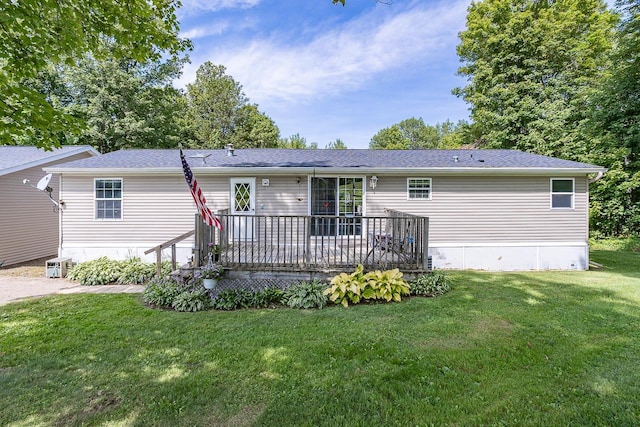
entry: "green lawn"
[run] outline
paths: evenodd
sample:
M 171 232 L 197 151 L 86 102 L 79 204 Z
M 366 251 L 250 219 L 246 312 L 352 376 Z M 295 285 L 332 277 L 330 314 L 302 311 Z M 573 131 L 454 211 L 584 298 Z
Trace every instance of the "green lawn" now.
M 92 294 L 49 297 L 0 307 L 0 426 L 60 425 L 186 425 L 406 426 L 421 425 L 567 425 L 640 426 L 640 252 L 593 251 L 592 260 L 604 265 L 602 270 L 586 272 L 501 273 L 451 272 L 452 291 L 436 299 L 414 298 L 398 303 L 327 308 L 315 312 L 290 309 L 187 313 L 153 310 L 142 305 L 140 296 Z

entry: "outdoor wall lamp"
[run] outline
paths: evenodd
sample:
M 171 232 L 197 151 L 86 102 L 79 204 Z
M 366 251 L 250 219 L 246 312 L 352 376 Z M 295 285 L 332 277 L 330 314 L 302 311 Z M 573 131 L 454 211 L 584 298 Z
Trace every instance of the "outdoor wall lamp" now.
M 371 176 L 370 181 L 370 185 L 371 189 L 375 189 L 377 186 L 378 181 L 378 177 L 374 175 L 375 176 Z

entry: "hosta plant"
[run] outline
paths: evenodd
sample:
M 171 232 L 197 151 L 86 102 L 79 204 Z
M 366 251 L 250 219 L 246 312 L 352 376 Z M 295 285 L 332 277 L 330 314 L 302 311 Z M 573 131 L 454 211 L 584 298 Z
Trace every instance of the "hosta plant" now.
M 253 293 L 249 306 L 257 308 L 267 308 L 272 307 L 281 306 L 285 297 L 285 293 L 282 289 L 274 288 L 267 288 L 261 291 Z
M 331 285 L 328 289 L 324 291 L 324 295 L 329 295 L 329 300 L 337 304 L 341 304 L 346 307 L 351 303 L 357 304 L 363 300 L 400 301 L 403 295 L 409 295 L 409 285 L 405 279 L 403 279 L 403 274 L 397 269 L 382 271 L 378 270 L 366 273 L 364 273 L 363 266 L 360 264 L 352 274 L 342 273 L 334 277 L 331 281 Z
M 147 304 L 161 307 L 170 308 L 177 296 L 181 294 L 185 290 L 184 286 L 177 282 L 176 280 L 168 278 L 154 278 L 148 283 L 143 292 L 143 301 Z
M 228 289 L 222 291 L 213 299 L 212 303 L 213 309 L 224 310 L 233 310 L 241 308 L 250 308 L 253 297 L 253 293 L 247 290 L 241 289 Z
M 363 299 L 383 300 L 388 302 L 393 300 L 399 302 L 403 295 L 409 295 L 410 291 L 410 287 L 407 281 L 403 277 L 403 273 L 397 269 L 382 271 L 378 270 L 370 272 L 365 275 L 367 282 L 362 292 Z
M 205 310 L 210 306 L 210 298 L 207 291 L 204 289 L 198 289 L 196 290 L 189 290 L 181 292 L 180 294 L 176 296 L 172 303 L 172 307 L 177 311 L 184 312 L 193 312 Z
M 120 263 L 120 273 L 118 277 L 117 282 L 121 284 L 143 284 L 149 281 L 156 273 L 156 268 L 155 264 L 143 262 L 139 257 L 134 257 Z
M 411 295 L 433 297 L 442 295 L 450 290 L 450 287 L 448 283 L 447 278 L 444 272 L 437 270 L 435 270 L 429 273 L 418 276 L 411 281 Z
M 77 264 L 77 265 L 72 268 L 67 276 L 71 280 L 78 281 L 81 285 L 87 285 L 91 286 L 98 285 L 104 285 L 117 282 L 117 281 L 121 274 L 121 263 L 117 261 L 111 260 L 106 257 L 101 257 L 101 258 Z
M 348 307 L 349 302 L 356 304 L 360 302 L 361 298 L 361 292 L 366 285 L 368 280 L 365 276 L 362 265 L 358 265 L 355 271 L 351 274 L 341 273 L 333 278 L 330 283 L 330 287 L 324 291 L 324 295 L 328 295 L 330 301 L 334 302 L 336 304 L 341 304 L 345 307 Z
M 327 287 L 326 283 L 323 283 L 318 280 L 314 280 L 311 282 L 302 282 L 294 285 L 289 288 L 286 293 L 286 297 L 287 305 L 292 308 L 299 308 L 303 309 L 316 308 L 321 309 L 327 304 L 327 298 L 324 292 Z

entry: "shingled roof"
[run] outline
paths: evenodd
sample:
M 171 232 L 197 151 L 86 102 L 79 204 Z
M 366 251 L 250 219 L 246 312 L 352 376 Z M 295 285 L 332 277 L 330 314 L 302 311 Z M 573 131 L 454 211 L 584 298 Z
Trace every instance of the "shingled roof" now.
M 82 153 L 89 152 L 95 155 L 99 154 L 96 150 L 89 146 L 65 146 L 48 151 L 32 146 L 0 146 L 0 175 L 4 175 L 37 166 L 42 165 Z
M 341 150 L 281 149 L 236 149 L 231 157 L 226 150 L 184 150 L 185 155 L 193 169 L 211 173 L 235 171 L 244 168 L 259 169 L 263 172 L 290 170 L 298 172 L 307 170 L 369 172 L 380 170 L 394 171 L 479 170 L 564 170 L 585 173 L 605 171 L 598 166 L 512 150 L 378 150 L 356 149 Z M 178 150 L 164 149 L 133 149 L 117 151 L 92 158 L 84 159 L 52 167 L 49 171 L 64 173 L 96 171 L 96 172 L 115 171 L 121 172 L 134 171 L 138 173 L 151 172 L 177 172 L 182 170 Z

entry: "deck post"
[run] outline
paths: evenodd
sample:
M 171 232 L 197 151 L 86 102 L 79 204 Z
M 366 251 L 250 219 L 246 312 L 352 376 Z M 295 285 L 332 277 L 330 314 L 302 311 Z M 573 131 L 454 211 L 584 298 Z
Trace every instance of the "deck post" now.
M 312 220 L 310 216 L 306 216 L 304 219 L 306 223 L 305 229 L 306 231 L 306 238 L 304 251 L 305 255 L 305 264 L 308 268 L 310 266 L 311 254 L 310 255 L 311 241 L 311 220 Z
M 423 270 L 429 270 L 429 261 L 428 250 L 429 246 L 428 242 L 429 228 L 429 219 L 429 217 L 422 218 L 423 229 L 422 242 L 422 247 L 423 251 L 422 256 Z
M 195 240 L 193 252 L 193 267 L 200 267 L 201 250 L 202 244 L 202 220 L 201 222 L 199 214 L 195 214 Z
M 156 249 L 157 274 L 158 275 L 156 276 L 161 277 L 162 273 L 162 248 L 161 246 Z

